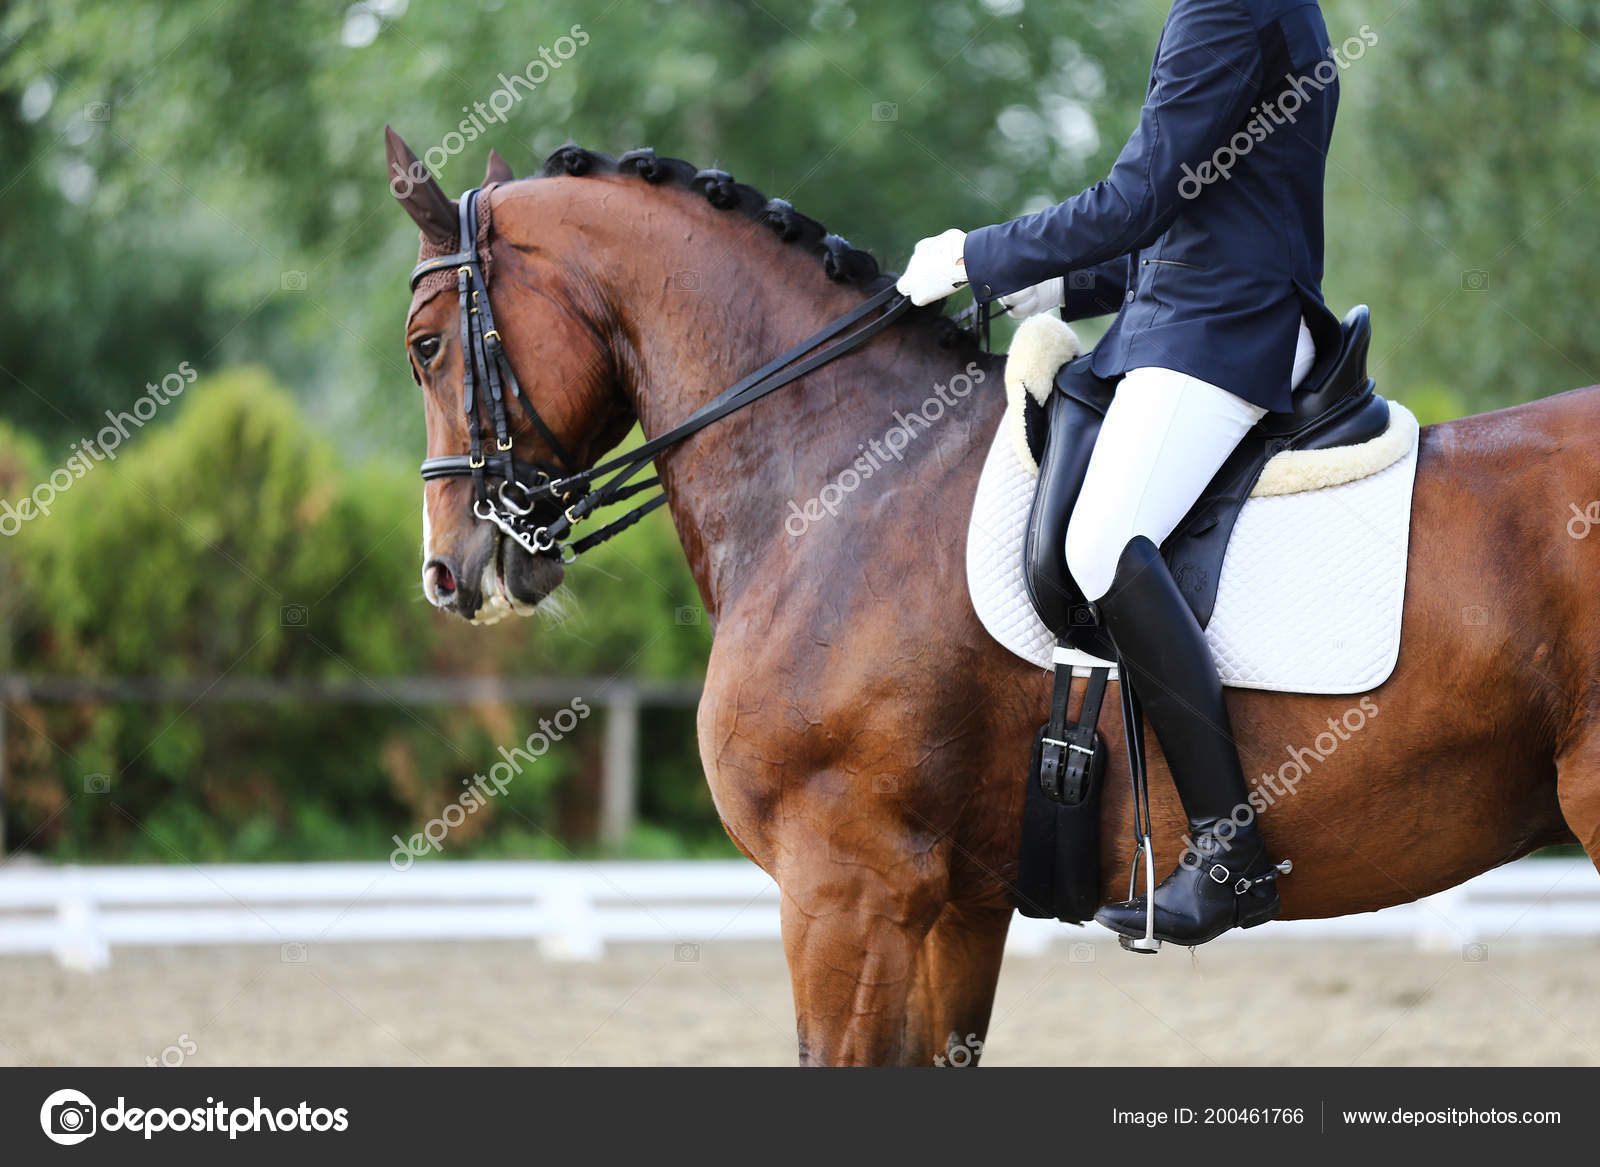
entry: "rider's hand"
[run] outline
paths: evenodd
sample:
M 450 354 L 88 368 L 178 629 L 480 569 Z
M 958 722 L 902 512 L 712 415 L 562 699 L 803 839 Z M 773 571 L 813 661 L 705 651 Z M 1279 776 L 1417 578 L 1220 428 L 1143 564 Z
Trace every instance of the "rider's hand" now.
M 925 238 L 918 242 L 904 274 L 897 281 L 897 290 L 919 306 L 927 305 L 950 295 L 968 283 L 962 255 L 966 233 L 953 227 L 939 235 Z
M 1055 277 L 1043 282 L 1000 297 L 999 302 L 1012 317 L 1019 320 L 1056 310 L 1065 303 L 1065 277 Z

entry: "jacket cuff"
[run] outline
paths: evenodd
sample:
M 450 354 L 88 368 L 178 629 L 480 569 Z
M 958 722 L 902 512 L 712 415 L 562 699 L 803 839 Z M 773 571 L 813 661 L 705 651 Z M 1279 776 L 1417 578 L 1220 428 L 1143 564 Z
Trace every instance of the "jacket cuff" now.
M 967 232 L 963 253 L 968 282 L 975 300 L 979 303 L 989 302 L 1015 289 L 997 288 L 993 282 L 997 275 L 990 239 L 995 229 L 990 225 Z

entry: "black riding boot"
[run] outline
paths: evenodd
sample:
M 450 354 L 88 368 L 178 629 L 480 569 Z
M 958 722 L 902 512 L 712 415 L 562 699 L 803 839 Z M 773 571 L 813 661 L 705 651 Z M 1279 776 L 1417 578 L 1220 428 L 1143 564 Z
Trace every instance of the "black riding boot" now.
M 1216 667 L 1201 630 L 1154 543 L 1140 536 L 1125 547 L 1110 591 L 1096 605 L 1161 745 L 1188 818 L 1191 834 L 1178 869 L 1155 889 L 1154 936 L 1181 945 L 1199 945 L 1234 927 L 1251 927 L 1277 917 L 1280 907 L 1273 863 L 1255 826 Z M 1146 909 L 1143 897 L 1102 907 L 1094 919 L 1114 931 L 1134 938 L 1145 935 Z

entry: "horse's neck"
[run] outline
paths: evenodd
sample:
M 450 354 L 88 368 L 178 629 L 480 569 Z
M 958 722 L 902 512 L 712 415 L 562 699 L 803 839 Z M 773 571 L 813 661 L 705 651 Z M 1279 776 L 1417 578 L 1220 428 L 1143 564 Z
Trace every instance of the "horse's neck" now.
M 937 347 L 932 321 L 912 318 L 892 326 L 872 342 L 704 430 L 658 460 L 662 482 L 692 571 L 713 615 L 723 609 L 773 555 L 784 555 L 799 538 L 841 539 L 851 524 L 891 525 L 932 504 L 952 510 L 969 505 L 972 491 L 940 488 L 975 480 L 976 468 L 1004 404 L 999 361 L 964 347 L 950 352 Z M 814 290 L 821 273 L 790 273 L 785 287 L 745 274 L 721 287 L 665 296 L 656 321 L 634 321 L 633 335 L 646 338 L 632 395 L 645 433 L 653 436 L 680 422 L 728 385 L 860 303 L 860 292 L 835 288 Z

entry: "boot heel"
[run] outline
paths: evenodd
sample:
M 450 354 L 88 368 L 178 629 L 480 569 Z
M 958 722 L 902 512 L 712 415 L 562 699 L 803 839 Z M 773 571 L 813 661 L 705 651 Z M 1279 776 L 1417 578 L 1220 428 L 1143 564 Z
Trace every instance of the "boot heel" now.
M 1276 920 L 1281 912 L 1281 898 L 1274 888 L 1266 903 L 1250 906 L 1240 904 L 1239 917 L 1239 928 L 1248 929 Z M 1248 899 L 1250 894 L 1246 893 L 1242 899 Z

